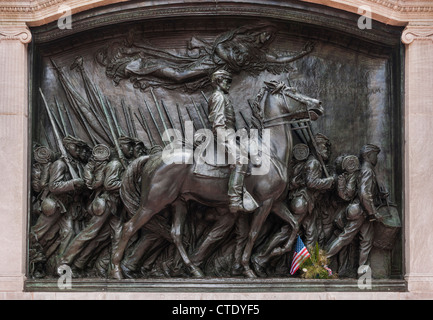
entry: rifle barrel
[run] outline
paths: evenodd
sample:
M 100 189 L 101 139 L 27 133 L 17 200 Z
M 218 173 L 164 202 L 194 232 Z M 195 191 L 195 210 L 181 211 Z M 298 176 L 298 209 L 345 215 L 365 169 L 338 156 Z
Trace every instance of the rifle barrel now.
M 55 101 L 58 113 L 59 113 L 59 115 L 62 125 L 64 134 L 66 135 L 64 136 L 68 135 L 68 133 L 66 125 L 65 120 L 61 111 L 60 105 L 59 104 L 57 100 L 57 98 L 55 98 Z
M 162 134 L 159 128 L 155 118 L 153 114 L 146 101 L 144 101 L 147 109 L 149 113 L 151 116 L 152 122 L 154 123 L 154 127 L 155 126 L 160 137 L 160 139 L 164 145 L 165 145 L 165 144 L 162 138 Z
M 152 147 L 156 145 L 156 143 L 153 137 L 152 132 L 151 132 L 146 120 L 142 111 L 141 108 L 138 108 L 138 110 L 139 112 L 143 123 L 140 122 L 142 126 L 144 125 L 143 129 L 144 128 L 150 140 Z M 137 118 L 138 120 L 138 117 Z
M 185 138 L 185 133 L 184 120 L 182 115 L 180 111 L 179 105 L 177 104 L 176 104 L 179 120 L 181 128 L 181 133 L 183 138 Z
M 169 130 L 168 129 L 160 107 L 155 95 L 153 91 L 153 88 L 150 89 L 150 90 L 155 104 L 160 117 L 165 131 Z
M 76 172 L 72 166 L 71 166 L 67 152 L 64 146 L 58 131 L 55 124 L 52 113 L 51 112 L 45 97 L 40 87 L 39 90 L 41 95 L 53 129 L 59 149 L 62 155 L 65 160 L 66 164 L 73 179 L 75 179 L 79 178 Z
M 198 116 L 203 128 L 206 128 L 207 127 L 205 122 L 195 102 L 191 97 L 191 100 L 193 104 L 193 106 Z
M 110 119 L 107 108 L 104 102 L 100 92 L 98 90 L 98 93 L 101 105 L 103 109 L 111 134 L 114 139 L 114 141 L 115 147 L 119 157 L 119 159 L 121 163 L 125 170 L 127 167 L 127 165 L 125 163 L 123 154 L 120 148 L 120 146 L 118 141 L 116 138 L 114 130 L 111 122 Z

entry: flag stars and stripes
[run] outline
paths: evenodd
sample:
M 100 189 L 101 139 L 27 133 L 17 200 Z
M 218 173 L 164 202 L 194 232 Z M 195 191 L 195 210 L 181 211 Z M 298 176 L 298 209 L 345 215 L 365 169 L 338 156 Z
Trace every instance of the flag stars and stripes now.
M 299 235 L 298 235 L 293 258 L 290 270 L 290 274 L 292 275 L 298 270 L 300 266 L 306 259 L 310 257 L 310 254 L 301 239 Z

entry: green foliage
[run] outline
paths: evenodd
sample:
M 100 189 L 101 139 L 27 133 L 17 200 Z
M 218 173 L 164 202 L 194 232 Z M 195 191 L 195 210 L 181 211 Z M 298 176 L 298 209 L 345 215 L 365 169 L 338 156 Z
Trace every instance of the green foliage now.
M 302 271 L 301 277 L 307 279 L 334 279 L 338 277 L 335 274 L 329 275 L 328 271 L 324 268 L 328 263 L 326 256 L 326 252 L 322 249 L 320 249 L 317 241 L 314 250 L 309 249 L 310 253 L 310 258 L 305 260 L 300 267 L 301 273 Z

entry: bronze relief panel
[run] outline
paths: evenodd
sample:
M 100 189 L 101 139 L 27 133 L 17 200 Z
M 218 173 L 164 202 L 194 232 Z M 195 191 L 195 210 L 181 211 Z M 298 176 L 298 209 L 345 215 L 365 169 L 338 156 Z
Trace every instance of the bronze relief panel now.
M 375 278 L 401 277 L 402 175 L 400 53 L 398 45 L 373 43 L 351 35 L 306 24 L 276 20 L 225 17 L 196 19 L 151 20 L 106 27 L 34 46 L 32 109 L 32 149 L 31 211 L 29 215 L 29 279 L 53 279 L 68 268 L 75 279 L 230 278 L 248 279 L 253 278 L 319 278 L 323 279 L 356 278 L 371 269 Z

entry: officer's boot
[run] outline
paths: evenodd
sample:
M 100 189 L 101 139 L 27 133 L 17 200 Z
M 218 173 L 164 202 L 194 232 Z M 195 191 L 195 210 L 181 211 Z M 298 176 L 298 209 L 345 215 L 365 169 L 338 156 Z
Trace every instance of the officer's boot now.
M 246 172 L 246 165 L 236 165 L 235 169 L 231 173 L 229 184 L 228 192 L 229 200 L 229 206 L 230 212 L 234 213 L 239 212 L 244 212 L 246 211 L 243 205 L 243 189 L 244 179 Z

